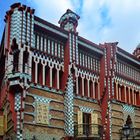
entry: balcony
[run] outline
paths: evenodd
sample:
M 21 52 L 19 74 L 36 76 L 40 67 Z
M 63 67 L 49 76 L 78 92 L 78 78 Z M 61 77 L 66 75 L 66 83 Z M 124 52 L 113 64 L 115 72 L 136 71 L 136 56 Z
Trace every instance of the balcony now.
M 31 69 L 29 66 L 25 65 L 24 66 L 21 64 L 14 64 L 10 63 L 7 67 L 6 70 L 5 75 L 6 73 L 6 78 L 7 78 L 9 82 L 9 86 L 12 87 L 13 87 L 17 88 L 18 86 L 21 87 L 22 83 L 25 82 L 27 83 L 29 80 L 30 82 L 31 76 L 30 74 L 29 76 Z
M 125 134 L 124 129 L 122 129 L 120 130 L 121 136 L 121 140 L 127 140 L 125 139 L 132 140 L 140 140 L 140 128 L 128 128 L 130 129 L 126 131 L 129 131 L 128 135 L 126 137 L 126 132 Z
M 99 125 L 95 124 L 77 124 L 79 125 L 75 125 L 74 128 L 74 135 L 75 139 L 80 140 L 84 140 L 86 139 L 91 140 L 89 139 L 96 140 L 100 140 L 102 136 L 103 131 L 103 127 Z

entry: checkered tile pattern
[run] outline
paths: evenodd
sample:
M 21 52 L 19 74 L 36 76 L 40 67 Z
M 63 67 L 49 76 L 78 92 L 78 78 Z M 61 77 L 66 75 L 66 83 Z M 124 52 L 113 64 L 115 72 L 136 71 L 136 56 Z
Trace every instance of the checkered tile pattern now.
M 134 107 L 126 105 L 123 105 L 123 111 L 131 113 L 134 113 Z
M 23 139 L 22 132 L 21 134 L 19 130 L 17 133 L 17 140 L 23 140 Z
M 16 40 L 19 41 L 21 34 L 21 25 L 20 27 L 21 21 L 21 14 L 18 12 L 20 11 L 14 10 L 13 14 L 11 16 L 11 32 L 12 30 L 10 37 L 11 41 L 10 41 L 12 44 L 12 39 L 14 38 L 18 39 Z
M 34 96 L 34 97 L 36 101 L 37 102 L 46 103 L 46 104 L 50 103 L 51 99 L 46 98 L 38 96 Z
M 21 97 L 20 93 L 16 93 L 15 98 L 15 111 L 19 111 L 21 106 Z
M 20 124 L 21 126 L 20 122 L 21 124 L 20 119 L 20 115 L 21 101 L 21 94 L 20 93 L 16 93 L 15 96 L 15 110 L 17 113 L 17 140 L 22 140 L 23 138 L 22 139 L 22 134 L 20 130 L 21 130 Z
M 126 121 L 129 114 L 131 118 L 134 125 L 134 118 L 135 114 L 134 107 L 126 105 L 123 105 L 123 109 L 124 117 L 124 124 Z
M 93 112 L 93 109 L 88 107 L 80 106 L 79 107 L 82 112 L 89 113 Z
M 74 97 L 73 90 L 73 79 L 71 74 L 70 77 L 68 79 L 67 87 L 66 91 L 64 104 L 65 106 L 65 131 L 66 135 L 73 136 L 74 134 L 74 123 L 73 118 L 74 114 L 73 107 L 73 101 Z

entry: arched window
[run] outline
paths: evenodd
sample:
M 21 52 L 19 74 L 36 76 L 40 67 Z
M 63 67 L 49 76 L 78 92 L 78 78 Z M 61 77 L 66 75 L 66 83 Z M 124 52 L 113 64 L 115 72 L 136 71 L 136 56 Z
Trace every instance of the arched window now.
M 29 53 L 27 47 L 26 47 L 25 51 L 23 53 L 23 72 L 27 72 L 24 70 L 26 70 L 28 61 Z
M 32 82 L 35 82 L 35 63 L 32 57 Z
M 18 45 L 16 41 L 16 38 L 15 38 L 12 40 L 11 51 L 13 55 L 13 72 L 17 72 L 18 70 L 18 66 L 19 56 L 19 52 L 20 52 L 18 48 Z
M 53 68 L 52 71 L 52 87 L 56 89 L 57 87 L 57 72 L 56 68 Z
M 130 115 L 127 116 L 126 124 L 127 126 L 132 127 L 132 121 Z

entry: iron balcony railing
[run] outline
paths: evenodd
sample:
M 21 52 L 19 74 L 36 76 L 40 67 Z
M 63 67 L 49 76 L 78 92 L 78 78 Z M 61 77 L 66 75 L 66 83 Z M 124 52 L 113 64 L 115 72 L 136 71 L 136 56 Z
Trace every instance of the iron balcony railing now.
M 101 125 L 95 124 L 77 124 L 79 125 L 75 125 L 74 128 L 74 136 L 77 137 L 95 137 L 99 139 L 100 140 L 101 136 L 102 138 L 103 131 L 103 127 Z

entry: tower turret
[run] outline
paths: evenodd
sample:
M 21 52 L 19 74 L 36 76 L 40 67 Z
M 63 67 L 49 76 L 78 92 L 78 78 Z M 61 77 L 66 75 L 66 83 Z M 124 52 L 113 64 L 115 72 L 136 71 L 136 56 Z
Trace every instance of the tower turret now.
M 139 60 L 140 58 L 140 44 L 138 44 L 135 50 L 134 49 L 133 55 L 137 57 Z
M 30 8 L 25 5 L 23 5 L 20 3 L 14 3 L 6 13 L 5 20 L 6 24 L 5 33 L 5 41 L 4 46 L 7 59 L 6 68 L 8 70 L 7 73 L 8 74 L 12 72 L 18 72 L 22 73 L 23 72 L 30 75 L 31 77 L 31 68 L 30 70 L 31 64 L 30 59 L 27 58 L 28 61 L 25 61 L 25 57 L 27 57 L 27 55 L 25 55 L 25 53 L 29 53 L 30 49 L 30 47 L 34 47 L 34 14 L 35 10 Z M 28 57 L 32 57 L 30 56 L 28 54 Z
M 76 32 L 76 28 L 78 25 L 78 20 L 80 17 L 75 13 L 69 9 L 68 9 L 65 14 L 63 14 L 58 23 L 60 24 L 60 27 L 68 31 L 71 31 Z

